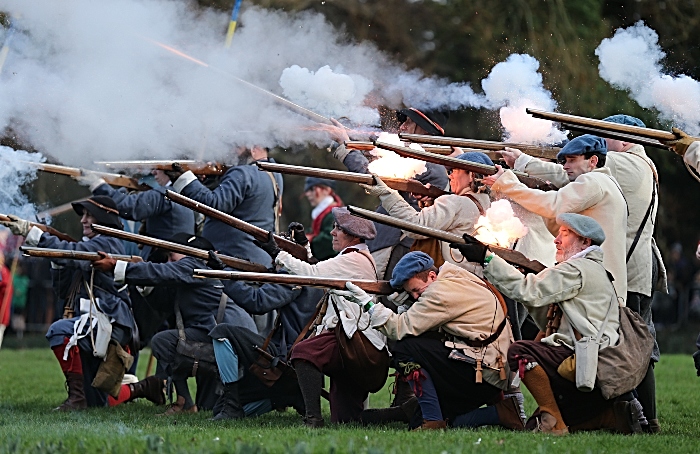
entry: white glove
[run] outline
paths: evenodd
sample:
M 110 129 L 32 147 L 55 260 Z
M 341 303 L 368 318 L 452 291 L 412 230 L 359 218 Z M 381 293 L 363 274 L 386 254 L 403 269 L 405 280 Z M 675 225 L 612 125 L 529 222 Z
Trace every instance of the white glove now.
M 387 299 L 393 303 L 398 307 L 404 305 L 406 302 L 410 297 L 410 296 L 407 292 L 403 291 L 401 292 L 395 292 L 387 297 Z
M 369 295 L 359 287 L 350 282 L 346 282 L 346 288 L 349 290 L 332 290 L 331 293 L 338 295 L 343 297 L 349 301 L 353 302 L 363 307 L 372 300 L 372 297 Z
M 375 179 L 376 183 L 375 185 L 360 184 L 360 186 L 364 188 L 367 194 L 379 197 L 380 196 L 392 193 L 392 189 L 387 186 L 380 178 L 377 174 L 372 174 Z
M 700 259 L 700 243 L 699 243 L 697 248 L 696 251 L 696 257 L 699 261 Z
M 26 237 L 32 227 L 31 223 L 12 214 L 6 216 L 12 220 L 8 221 L 0 221 L 0 224 L 10 229 L 13 234 Z
M 89 187 L 91 192 L 101 185 L 106 183 L 106 181 L 96 174 L 91 172 L 86 173 L 73 178 L 81 185 Z

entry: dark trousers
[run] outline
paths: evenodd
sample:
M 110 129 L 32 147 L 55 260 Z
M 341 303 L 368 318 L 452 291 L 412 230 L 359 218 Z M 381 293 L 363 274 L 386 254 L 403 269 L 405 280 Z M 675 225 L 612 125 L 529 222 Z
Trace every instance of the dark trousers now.
M 194 359 L 177 354 L 178 332 L 175 328 L 157 333 L 151 340 L 151 346 L 154 356 L 157 360 L 156 376 L 163 379 L 171 378 L 175 380 L 185 380 L 192 375 Z M 197 385 L 197 391 L 195 402 L 200 409 L 212 409 L 223 391 L 223 387 L 218 372 L 215 367 L 200 363 L 195 378 Z M 185 335 L 188 341 L 210 343 L 211 339 L 206 331 L 195 328 L 185 328 Z

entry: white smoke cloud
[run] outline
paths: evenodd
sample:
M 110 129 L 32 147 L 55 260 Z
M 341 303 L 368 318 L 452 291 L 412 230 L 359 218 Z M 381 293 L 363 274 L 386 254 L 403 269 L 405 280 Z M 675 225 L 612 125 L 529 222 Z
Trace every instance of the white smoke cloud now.
M 4 146 L 0 146 L 0 214 L 13 214 L 21 217 L 25 219 L 33 219 L 36 213 L 36 208 L 28 199 L 26 195 L 21 191 L 22 186 L 34 180 L 36 176 L 36 168 L 27 162 L 41 162 L 44 160 L 41 154 L 12 149 Z
M 595 51 L 600 60 L 599 71 L 601 77 L 616 88 L 629 91 L 632 97 L 641 107 L 657 109 L 663 118 L 672 122 L 692 134 L 700 133 L 700 83 L 686 75 L 676 76 L 665 74 L 660 62 L 666 56 L 658 43 L 658 34 L 640 21 L 633 26 L 623 29 L 618 29 L 613 37 L 604 39 Z
M 374 148 L 370 153 L 379 158 L 369 163 L 368 168 L 369 172 L 382 176 L 409 179 L 426 172 L 427 168 L 424 161 L 411 158 L 402 157 L 393 151 L 380 148 Z M 400 146 L 405 146 L 397 134 L 383 132 L 378 135 L 377 141 Z M 410 148 L 421 151 L 425 151 L 418 143 L 411 143 Z

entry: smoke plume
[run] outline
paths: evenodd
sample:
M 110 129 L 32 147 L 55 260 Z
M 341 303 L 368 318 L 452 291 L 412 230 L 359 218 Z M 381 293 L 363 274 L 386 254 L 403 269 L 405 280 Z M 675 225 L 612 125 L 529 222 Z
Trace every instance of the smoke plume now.
M 42 162 L 43 158 L 41 154 L 12 149 L 4 146 L 0 146 L 0 214 L 13 214 L 26 219 L 33 219 L 36 213 L 36 208 L 21 191 L 22 186 L 34 180 L 36 175 L 36 168 L 27 162 Z
M 640 21 L 633 26 L 623 29 L 618 29 L 613 37 L 604 39 L 595 52 L 600 61 L 599 72 L 601 77 L 616 88 L 629 91 L 632 98 L 645 108 L 657 109 L 663 119 L 668 120 L 692 134 L 700 134 L 700 83 L 685 75 L 675 76 L 666 74 L 660 62 L 666 56 L 658 43 L 658 34 Z

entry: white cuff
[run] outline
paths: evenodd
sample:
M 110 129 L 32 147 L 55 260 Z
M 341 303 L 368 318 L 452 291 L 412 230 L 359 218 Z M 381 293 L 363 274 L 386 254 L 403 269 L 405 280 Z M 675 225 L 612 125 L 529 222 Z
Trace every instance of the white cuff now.
M 534 158 L 528 154 L 522 153 L 521 154 L 516 160 L 514 164 L 514 170 L 524 172 L 525 170 L 526 165 Z
M 25 240 L 25 244 L 29 246 L 37 246 L 40 241 L 41 237 L 44 232 L 39 228 L 33 225 L 32 227 L 27 235 Z
M 107 184 L 105 180 L 101 178 L 99 178 L 91 184 L 90 184 L 89 188 L 90 192 L 94 192 L 96 189 L 102 185 L 106 185 Z
M 119 260 L 116 264 L 114 271 L 114 279 L 115 283 L 120 284 L 125 283 L 125 278 L 126 268 L 129 262 Z
M 150 295 L 154 289 L 154 287 L 152 286 L 147 286 L 143 287 L 137 286 L 136 288 L 139 293 L 144 297 L 146 297 Z
M 187 171 L 180 176 L 172 185 L 174 191 L 179 193 L 189 184 L 193 181 L 197 179 L 197 178 L 191 171 Z
M 373 311 L 372 311 L 370 319 L 371 327 L 376 329 L 376 328 L 384 325 L 387 321 L 394 313 L 389 309 L 384 306 L 380 302 L 372 307 Z
M 65 267 L 62 265 L 60 265 L 52 261 L 50 263 L 52 269 L 57 270 L 63 269 Z

